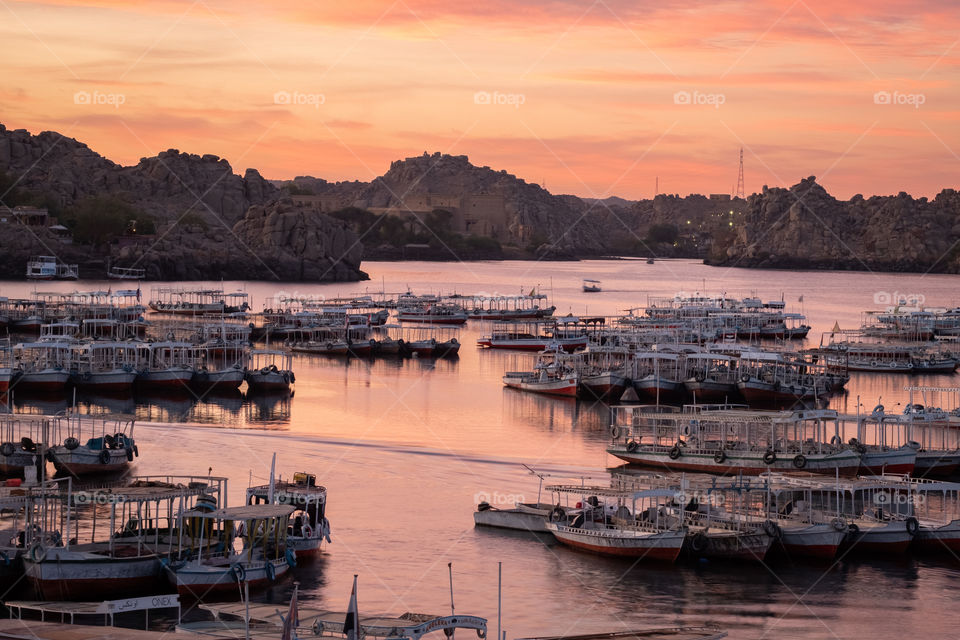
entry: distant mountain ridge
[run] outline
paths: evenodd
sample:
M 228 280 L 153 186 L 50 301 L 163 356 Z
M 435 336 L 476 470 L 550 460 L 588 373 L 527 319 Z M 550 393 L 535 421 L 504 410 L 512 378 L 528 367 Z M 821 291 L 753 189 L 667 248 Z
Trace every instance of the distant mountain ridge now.
M 9 130 L 0 124 L 0 172 L 13 182 L 11 193 L 21 192 L 58 213 L 68 214 L 89 199 L 107 197 L 155 220 L 158 233 L 142 238 L 134 236 L 107 247 L 65 245 L 48 229 L 9 224 L 0 251 L 0 277 L 22 277 L 29 255 L 54 253 L 63 260 L 80 262 L 82 277 L 104 277 L 107 263 L 145 268 L 150 279 L 304 279 L 355 280 L 366 276 L 359 270 L 360 256 L 357 239 L 342 222 L 323 216 L 311 216 L 308 233 L 337 239 L 335 243 L 320 242 L 330 253 L 319 254 L 313 249 L 277 249 L 273 244 L 263 257 L 255 254 L 252 248 L 259 224 L 263 233 L 268 233 L 276 216 L 283 214 L 285 208 L 273 205 L 271 220 L 261 215 L 263 206 L 276 202 L 284 194 L 252 168 L 241 176 L 234 174 L 229 162 L 214 155 L 188 154 L 172 149 L 142 159 L 134 166 L 121 166 L 99 155 L 83 143 L 51 131 L 33 135 L 25 130 Z M 303 264 L 309 260 L 334 261 L 319 271 Z
M 366 217 L 387 215 L 422 225 L 431 212 L 448 211 L 464 237 L 489 236 L 504 247 L 500 252 L 478 242 L 464 249 L 467 258 L 511 257 L 566 258 L 611 255 L 650 255 L 656 257 L 703 257 L 711 264 L 753 267 L 960 271 L 960 194 L 946 188 L 931 201 L 903 194 L 838 201 L 811 177 L 787 189 L 768 187 L 744 200 L 722 196 L 660 194 L 651 199 L 633 201 L 613 196 L 600 199 L 554 194 L 506 171 L 473 165 L 466 156 L 428 153 L 392 162 L 384 174 L 372 180 L 332 182 L 308 175 L 285 181 L 266 180 L 253 168 L 238 176 L 227 161 L 213 155 L 187 154 L 171 148 L 128 167 L 116 164 L 78 141 L 50 131 L 34 135 L 0 126 L 0 174 L 19 191 L 65 215 L 92 198 L 108 196 L 156 219 L 158 233 L 148 238 L 126 238 L 109 246 L 63 245 L 51 230 L 8 225 L 0 245 L 0 277 L 20 277 L 28 255 L 51 253 L 101 272 L 107 263 L 147 268 L 148 277 L 186 279 L 233 277 L 302 280 L 347 280 L 365 277 L 359 266 L 366 249 L 350 217 L 359 209 Z M 440 241 L 429 259 L 460 258 Z

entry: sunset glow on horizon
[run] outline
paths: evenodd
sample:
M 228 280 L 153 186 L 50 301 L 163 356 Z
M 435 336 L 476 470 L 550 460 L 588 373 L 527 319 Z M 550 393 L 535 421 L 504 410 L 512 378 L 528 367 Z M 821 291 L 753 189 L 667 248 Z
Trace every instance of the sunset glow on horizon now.
M 225 157 L 238 174 L 250 166 L 271 180 L 311 174 L 329 180 L 369 180 L 386 172 L 391 161 L 428 152 L 468 155 L 474 164 L 504 170 L 556 192 L 588 197 L 651 198 L 657 179 L 660 193 L 730 193 L 736 184 L 738 152 L 743 147 L 747 193 L 769 186 L 789 186 L 812 174 L 835 196 L 909 194 L 931 197 L 944 188 L 955 188 L 960 167 L 960 88 L 958 84 L 960 16 L 951 2 L 838 3 L 825 1 L 676 3 L 538 1 L 517 3 L 499 1 L 463 5 L 432 0 L 305 4 L 164 0 L 159 2 L 54 0 L 47 2 L 0 2 L 5 57 L 0 122 L 9 129 L 52 130 L 79 140 L 115 162 L 127 165 L 170 148 Z

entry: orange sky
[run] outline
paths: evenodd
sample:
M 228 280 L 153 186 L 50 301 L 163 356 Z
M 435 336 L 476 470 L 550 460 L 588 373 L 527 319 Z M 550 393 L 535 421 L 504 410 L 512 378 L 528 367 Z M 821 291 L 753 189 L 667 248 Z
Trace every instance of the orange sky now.
M 815 175 L 837 197 L 907 192 L 930 196 L 944 187 L 956 187 L 960 161 L 960 73 L 960 14 L 952 2 L 828 2 L 823 0 L 678 2 L 561 0 L 458 2 L 434 0 L 284 2 L 153 0 L 17 2 L 0 0 L 3 63 L 0 67 L 0 121 L 9 128 L 61 131 L 123 165 L 168 148 L 225 156 L 238 173 L 255 166 L 268 179 L 310 174 L 331 180 L 371 178 L 386 171 L 391 160 L 430 151 L 469 155 L 473 163 L 506 170 L 558 193 L 651 197 L 657 175 L 663 193 L 730 192 L 735 184 L 737 150 L 744 148 L 747 192 Z

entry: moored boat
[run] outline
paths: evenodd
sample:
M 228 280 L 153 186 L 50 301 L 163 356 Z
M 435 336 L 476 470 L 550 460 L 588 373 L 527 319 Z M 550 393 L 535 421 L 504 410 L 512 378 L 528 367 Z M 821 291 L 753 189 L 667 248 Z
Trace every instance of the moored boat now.
M 172 560 L 164 568 L 167 579 L 182 597 L 198 600 L 213 597 L 240 598 L 240 587 L 248 585 L 251 590 L 265 588 L 285 575 L 296 562 L 293 550 L 287 548 L 285 532 L 294 507 L 289 505 L 262 504 L 219 509 L 215 511 L 196 510 L 181 512 L 178 527 L 190 533 L 189 546 L 183 547 L 179 558 Z M 195 548 L 196 554 L 185 552 Z
M 303 472 L 298 472 L 293 475 L 292 481 L 285 482 L 281 480 L 269 485 L 249 487 L 246 492 L 248 504 L 269 504 L 292 505 L 295 510 L 291 515 L 287 532 L 287 547 L 294 551 L 297 559 L 318 554 L 324 541 L 330 542 L 330 524 L 326 516 L 327 491 L 325 487 L 316 485 L 316 475 Z
M 113 473 L 126 469 L 135 457 L 139 457 L 139 449 L 133 437 L 134 420 L 127 421 L 85 418 L 77 415 L 57 418 L 50 423 L 48 457 L 59 471 L 76 477 L 80 476 Z
M 754 475 L 769 471 L 804 472 L 855 475 L 860 463 L 860 455 L 840 442 L 838 413 L 830 410 L 805 410 L 793 412 L 751 411 L 725 409 L 678 413 L 657 412 L 645 407 L 624 406 L 614 408 L 609 453 L 629 463 L 677 471 Z

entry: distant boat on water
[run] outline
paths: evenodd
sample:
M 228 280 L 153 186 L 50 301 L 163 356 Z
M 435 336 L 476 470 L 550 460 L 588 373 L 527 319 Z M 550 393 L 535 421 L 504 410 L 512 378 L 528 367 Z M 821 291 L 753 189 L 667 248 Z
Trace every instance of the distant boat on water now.
M 583 292 L 601 292 L 602 290 L 600 281 L 596 280 L 588 279 L 584 279 L 582 287 Z

